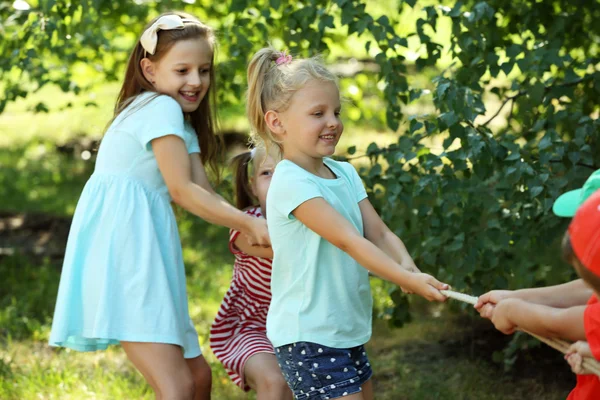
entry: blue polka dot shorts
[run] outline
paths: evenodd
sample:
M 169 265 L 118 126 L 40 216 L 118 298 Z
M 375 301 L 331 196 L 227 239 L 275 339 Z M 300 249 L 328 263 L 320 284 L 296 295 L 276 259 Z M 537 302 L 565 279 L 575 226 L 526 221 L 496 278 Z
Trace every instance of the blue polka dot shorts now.
M 276 348 L 275 353 L 280 367 L 284 376 L 296 399 L 300 400 L 309 399 L 317 399 L 321 400 L 338 398 L 350 395 L 361 391 L 361 387 L 372 375 L 372 370 L 365 350 L 363 345 L 347 349 L 332 348 L 311 342 L 298 342 Z

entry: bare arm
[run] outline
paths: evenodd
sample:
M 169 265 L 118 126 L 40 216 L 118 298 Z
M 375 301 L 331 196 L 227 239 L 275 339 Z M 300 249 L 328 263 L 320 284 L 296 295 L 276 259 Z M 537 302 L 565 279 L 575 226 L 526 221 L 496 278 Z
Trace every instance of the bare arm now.
M 493 306 L 497 304 L 500 300 L 511 298 L 520 299 L 532 303 L 559 308 L 567 308 L 586 304 L 588 300 L 594 292 L 581 278 L 567 283 L 553 286 L 538 288 L 531 288 L 512 291 L 508 290 L 494 290 L 484 294 L 478 298 L 478 302 L 475 308 L 479 310 L 483 317 L 490 318 L 493 311 Z
M 515 329 L 519 328 L 538 335 L 551 338 L 561 338 L 574 341 L 581 340 L 585 340 L 584 319 L 584 313 L 586 306 L 577 306 L 569 308 L 554 308 L 517 299 L 506 299 L 497 304 L 493 315 L 492 320 L 496 328 L 504 333 L 509 334 L 513 333 Z
M 377 213 L 368 199 L 364 199 L 359 204 L 363 220 L 365 238 L 370 241 L 398 264 L 408 271 L 413 272 L 420 272 L 401 239 L 390 230 Z
M 254 246 L 250 244 L 246 238 L 241 235 L 236 238 L 233 244 L 236 248 L 245 253 L 251 256 L 265 258 L 269 259 L 273 259 L 273 252 L 272 247 L 264 247 Z
M 208 181 L 203 166 L 195 161 L 188 154 L 183 140 L 173 134 L 152 140 L 152 147 L 160 170 L 173 201 L 185 209 L 209 222 L 225 226 L 239 231 L 249 235 L 262 245 L 270 244 L 265 222 L 246 214 L 232 206 L 215 193 Z M 192 163 L 194 163 L 194 172 L 192 172 Z M 197 162 L 201 161 L 196 154 Z
M 303 203 L 292 212 L 294 216 L 311 230 L 348 254 L 364 267 L 381 277 L 420 295 L 429 300 L 445 301 L 445 297 L 438 290 L 444 289 L 448 286 L 441 283 L 431 276 L 426 274 L 408 272 L 376 246 L 360 234 L 349 221 L 342 216 L 328 203 L 323 198 L 317 197 Z
M 189 155 L 190 160 L 191 172 L 191 180 L 195 183 L 203 188 L 215 196 L 225 201 L 222 196 L 221 196 L 216 192 L 214 190 L 208 179 L 205 168 L 201 161 L 199 153 L 193 153 Z
M 581 278 L 567 283 L 553 286 L 539 288 L 523 289 L 515 291 L 515 297 L 527 301 L 538 304 L 545 305 L 552 307 L 563 308 L 567 308 L 586 304 L 589 299 L 593 294 L 593 291 Z

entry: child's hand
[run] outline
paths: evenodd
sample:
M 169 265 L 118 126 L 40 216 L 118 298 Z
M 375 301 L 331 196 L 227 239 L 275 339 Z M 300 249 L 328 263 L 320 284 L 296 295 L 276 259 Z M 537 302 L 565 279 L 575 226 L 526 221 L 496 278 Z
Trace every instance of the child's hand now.
M 513 292 L 508 290 L 494 290 L 481 295 L 478 299 L 477 304 L 473 307 L 479 312 L 481 317 L 489 319 L 492 319 L 494 310 L 496 304 L 500 302 L 501 300 L 509 298 Z
M 420 269 L 413 264 L 409 265 L 401 264 L 401 267 L 410 272 L 415 273 L 419 273 L 421 272 Z
M 493 317 L 493 315 L 496 305 L 492 303 L 487 303 L 485 304 L 478 309 L 479 313 L 482 318 L 490 319 L 490 321 Z
M 270 247 L 271 243 L 268 231 L 266 219 L 262 218 L 252 218 L 252 221 L 250 227 L 251 230 L 248 235 L 248 240 L 251 245 L 256 246 L 266 247 Z
M 586 375 L 590 373 L 584 369 L 582 364 L 583 362 L 583 358 L 580 354 L 574 353 L 570 353 L 572 354 L 567 354 L 566 353 L 565 358 L 570 366 L 573 373 L 580 375 Z
M 577 341 L 570 346 L 566 353 L 565 358 L 571 367 L 572 371 L 576 374 L 583 375 L 592 374 L 583 367 L 583 358 L 586 357 L 594 358 L 589 345 L 588 341 Z
M 430 301 L 437 301 L 444 302 L 447 298 L 438 290 L 444 290 L 449 288 L 449 284 L 442 283 L 432 276 L 421 272 L 412 274 L 411 281 L 401 288 L 408 293 L 415 293 L 425 298 Z
M 594 358 L 594 355 L 593 355 L 590 347 L 588 342 L 586 341 L 577 341 L 570 346 L 567 352 L 567 356 L 569 354 L 577 353 L 583 357 L 587 357 Z
M 491 320 L 495 327 L 497 329 L 503 333 L 508 335 L 514 333 L 517 327 L 509 318 L 510 312 L 510 308 L 514 306 L 515 300 L 513 299 L 505 299 L 496 304 L 492 314 Z
M 415 264 L 409 265 L 401 264 L 401 267 L 406 270 L 412 273 L 419 273 L 421 272 L 419 268 L 414 265 Z M 401 289 L 403 293 L 409 294 L 413 294 L 415 292 L 410 289 L 406 287 L 400 286 Z

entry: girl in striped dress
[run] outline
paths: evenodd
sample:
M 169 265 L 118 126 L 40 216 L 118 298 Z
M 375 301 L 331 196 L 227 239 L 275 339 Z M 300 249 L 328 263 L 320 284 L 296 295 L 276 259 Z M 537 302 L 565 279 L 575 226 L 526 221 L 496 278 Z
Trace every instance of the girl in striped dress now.
M 255 390 L 259 400 L 279 400 L 292 399 L 292 394 L 279 368 L 272 345 L 266 335 L 266 319 L 271 297 L 270 282 L 273 253 L 271 248 L 251 246 L 245 236 L 232 229 L 230 233 L 229 244 L 230 251 L 235 255 L 233 278 L 229 289 L 224 298 L 219 311 L 211 327 L 210 336 L 210 346 L 217 359 L 223 364 L 231 379 L 244 391 Z M 277 157 L 266 152 L 261 148 L 255 148 L 234 158 L 235 188 L 237 207 L 255 218 L 265 218 L 266 197 Z

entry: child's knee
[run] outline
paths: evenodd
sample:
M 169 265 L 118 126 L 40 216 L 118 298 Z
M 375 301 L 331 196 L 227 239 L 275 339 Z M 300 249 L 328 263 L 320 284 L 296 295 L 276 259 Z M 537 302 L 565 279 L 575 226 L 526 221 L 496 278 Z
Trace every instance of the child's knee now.
M 193 378 L 188 375 L 183 374 L 175 381 L 165 380 L 158 383 L 156 390 L 157 392 L 157 397 L 169 399 L 193 399 L 195 394 L 196 384 Z
M 269 370 L 264 372 L 263 377 L 262 375 L 259 383 L 258 381 L 259 390 L 261 389 L 267 392 L 272 393 L 280 393 L 288 389 L 288 385 L 282 374 L 280 370 Z
M 212 381 L 212 371 L 210 367 L 206 362 L 201 367 L 194 371 L 194 383 L 196 390 L 202 390 L 205 388 L 210 388 Z

